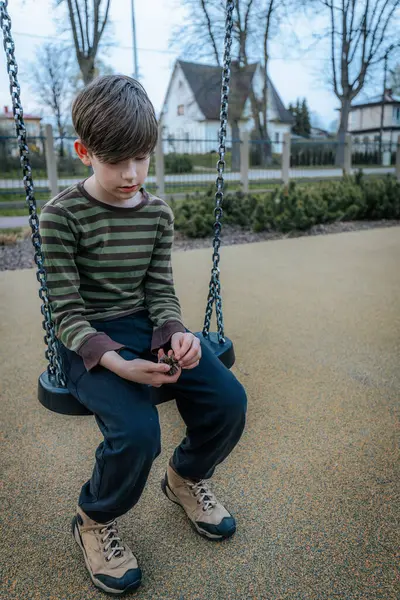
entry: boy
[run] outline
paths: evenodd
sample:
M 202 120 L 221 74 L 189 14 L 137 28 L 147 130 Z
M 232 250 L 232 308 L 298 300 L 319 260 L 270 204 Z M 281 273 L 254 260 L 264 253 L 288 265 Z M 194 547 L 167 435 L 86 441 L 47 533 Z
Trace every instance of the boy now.
M 74 538 L 80 547 L 93 584 L 106 592 L 119 594 L 136 589 L 141 583 L 141 572 L 134 554 L 118 535 L 116 519 L 131 509 L 139 500 L 154 460 L 161 452 L 158 412 L 150 398 L 150 386 L 172 385 L 178 409 L 187 427 L 186 436 L 169 461 L 162 487 L 167 497 L 184 509 L 195 531 L 212 541 L 226 539 L 235 532 L 235 520 L 215 497 L 204 480 L 211 477 L 217 465 L 227 457 L 239 440 L 244 429 L 247 401 L 244 389 L 234 376 L 183 324 L 179 301 L 175 294 L 171 264 L 171 249 L 173 241 L 173 213 L 167 204 L 144 189 L 150 158 L 157 142 L 157 124 L 153 107 L 141 85 L 129 77 L 118 75 L 98 78 L 79 93 L 72 107 L 73 124 L 79 138 L 75 142 L 75 149 L 82 162 L 93 169 L 93 175 L 62 192 L 42 208 L 40 224 L 53 317 L 70 392 L 93 413 L 105 440 L 97 447 L 92 477 L 82 488 L 72 526 Z M 180 366 L 174 375 L 167 374 L 171 367 L 157 361 L 172 351 Z

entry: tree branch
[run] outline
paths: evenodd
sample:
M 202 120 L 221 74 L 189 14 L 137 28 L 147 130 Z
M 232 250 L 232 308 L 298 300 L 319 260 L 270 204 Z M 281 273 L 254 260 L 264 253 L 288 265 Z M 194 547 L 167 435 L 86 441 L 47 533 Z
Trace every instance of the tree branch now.
M 70 21 L 72 29 L 75 48 L 77 57 L 81 56 L 80 55 L 80 50 L 77 31 L 75 19 L 75 17 L 72 4 L 72 0 L 67 0 L 69 13 Z
M 395 11 L 396 11 L 397 7 L 400 6 L 400 0 L 397 0 L 389 13 L 383 26 L 382 25 L 382 30 L 380 38 L 373 51 L 372 53 L 372 47 L 370 54 L 371 58 L 369 62 L 373 59 L 374 55 L 376 55 L 384 40 L 385 34 L 391 20 Z
M 101 2 L 101 0 L 93 0 L 94 4 L 94 10 L 93 8 L 94 13 L 93 22 L 93 40 L 92 44 L 93 54 L 95 56 L 97 51 L 98 45 L 100 39 L 99 22 L 99 10 Z
M 331 4 L 325 3 L 330 8 L 331 24 L 331 57 L 333 78 L 334 90 L 335 95 L 340 99 L 340 96 L 337 83 L 336 67 L 335 52 L 335 45 L 336 29 L 334 13 L 333 2 L 329 3 Z
M 214 55 L 216 59 L 218 65 L 220 65 L 220 61 L 216 43 L 213 33 L 212 28 L 211 20 L 209 15 L 207 11 L 206 2 L 206 0 L 201 0 L 201 7 L 203 11 L 206 21 L 207 25 L 207 29 L 213 49 Z
M 382 8 L 377 20 L 376 24 L 374 28 L 371 40 L 369 56 L 372 56 L 374 53 L 374 48 L 375 40 L 380 24 L 381 19 L 385 10 L 387 6 L 391 0 L 385 0 L 382 6 Z M 376 4 L 373 11 L 370 24 L 371 30 L 372 30 L 374 18 L 379 5 L 378 0 L 376 0 Z M 367 13 L 369 5 L 369 0 L 367 0 L 366 16 L 368 17 Z
M 88 0 L 85 0 L 85 24 L 86 34 L 86 38 L 88 42 L 88 47 L 89 45 L 90 36 L 89 31 L 89 17 Z
M 82 48 L 81 50 L 82 54 L 86 54 L 85 53 L 86 48 L 82 21 L 79 9 L 78 0 L 75 0 L 75 6 L 79 24 L 80 34 L 81 34 Z
M 352 5 L 351 10 L 350 28 L 349 35 L 349 45 L 351 45 L 353 38 L 353 34 L 354 30 L 353 29 L 355 13 L 355 6 L 356 0 L 351 0 L 349 0 L 348 4 L 346 8 L 346 12 L 348 12 L 350 5 L 350 1 L 351 1 Z
M 107 3 L 105 15 L 102 26 L 100 32 L 99 39 L 100 39 L 104 31 L 107 21 L 108 21 L 108 17 L 110 5 L 110 0 L 107 0 Z
M 253 2 L 253 0 L 249 0 L 246 10 L 245 17 L 244 28 L 247 32 L 248 30 L 248 25 L 250 13 Z

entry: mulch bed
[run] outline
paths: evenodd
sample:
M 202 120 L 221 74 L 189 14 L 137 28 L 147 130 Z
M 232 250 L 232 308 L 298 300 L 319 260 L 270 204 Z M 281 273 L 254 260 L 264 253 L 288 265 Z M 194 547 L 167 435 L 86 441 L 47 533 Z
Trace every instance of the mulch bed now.
M 284 239 L 305 236 L 321 235 L 372 229 L 377 228 L 399 226 L 400 220 L 381 220 L 377 221 L 357 221 L 314 226 L 307 231 L 295 231 L 285 234 L 274 232 L 267 232 L 255 233 L 250 230 L 244 230 L 240 228 L 226 225 L 223 227 L 222 244 L 226 246 L 230 245 L 252 243 L 263 241 Z M 11 245 L 0 246 L 0 271 L 32 268 L 36 267 L 33 257 L 35 253 L 29 236 L 23 240 Z M 187 238 L 176 230 L 175 235 L 174 249 L 180 251 L 186 251 L 195 249 L 212 247 L 212 238 L 196 239 Z

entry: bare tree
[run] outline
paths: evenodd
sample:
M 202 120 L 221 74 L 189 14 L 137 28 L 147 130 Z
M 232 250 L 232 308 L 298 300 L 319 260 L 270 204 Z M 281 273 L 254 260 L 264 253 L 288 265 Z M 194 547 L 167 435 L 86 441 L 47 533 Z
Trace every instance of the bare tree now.
M 53 43 L 46 43 L 36 51 L 35 61 L 30 64 L 28 75 L 30 86 L 35 95 L 43 106 L 50 109 L 56 123 L 58 135 L 60 139 L 59 148 L 59 153 L 62 157 L 64 153 L 63 138 L 65 135 L 66 124 L 69 118 L 69 111 L 71 95 L 71 54 L 69 49 Z
M 230 111 L 228 115 L 232 130 L 232 137 L 236 139 L 239 135 L 238 122 L 241 116 L 235 109 L 235 78 L 238 82 L 243 69 L 253 62 L 259 62 L 264 76 L 261 94 L 256 94 L 254 86 L 250 86 L 249 95 L 251 106 L 256 138 L 262 140 L 268 140 L 268 121 L 267 117 L 268 95 L 268 79 L 269 43 L 272 36 L 277 30 L 288 0 L 236 0 L 233 16 L 234 20 L 232 54 L 233 61 Z M 174 44 L 183 47 L 185 54 L 201 59 L 206 57 L 219 65 L 222 65 L 225 15 L 225 3 L 220 0 L 183 0 L 190 14 L 190 22 L 174 33 Z M 263 157 L 265 162 L 270 154 L 270 144 L 263 144 Z
M 94 79 L 96 72 L 96 58 L 100 42 L 108 21 L 110 4 L 111 0 L 78 0 L 59 0 L 59 3 L 67 1 L 69 19 L 72 32 L 76 55 L 85 85 L 89 83 Z
M 316 0 L 324 6 L 329 17 L 330 56 L 331 62 L 331 81 L 334 93 L 340 102 L 340 119 L 338 133 L 339 144 L 336 159 L 338 165 L 343 165 L 345 136 L 348 130 L 349 115 L 352 102 L 362 89 L 372 68 L 384 59 L 385 51 L 390 41 L 390 32 L 395 30 L 396 14 L 400 4 L 400 0 Z
M 96 58 L 96 61 L 94 71 L 94 78 L 105 75 L 111 75 L 115 73 L 114 69 L 110 65 L 106 63 L 100 58 Z M 85 85 L 81 71 L 77 69 L 75 74 L 71 82 L 73 93 L 74 95 L 78 93 Z

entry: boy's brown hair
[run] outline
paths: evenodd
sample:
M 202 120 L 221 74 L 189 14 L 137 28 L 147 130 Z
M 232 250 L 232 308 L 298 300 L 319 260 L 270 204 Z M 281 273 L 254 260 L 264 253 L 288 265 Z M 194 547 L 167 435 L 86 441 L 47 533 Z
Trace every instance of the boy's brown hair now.
M 108 75 L 97 78 L 89 84 L 78 94 L 73 103 L 72 110 L 72 118 L 74 127 L 77 134 L 90 153 L 94 155 L 103 162 L 114 163 L 131 158 L 149 156 L 154 150 L 157 140 L 157 122 L 153 106 L 141 84 L 137 81 L 127 76 L 121 75 Z

